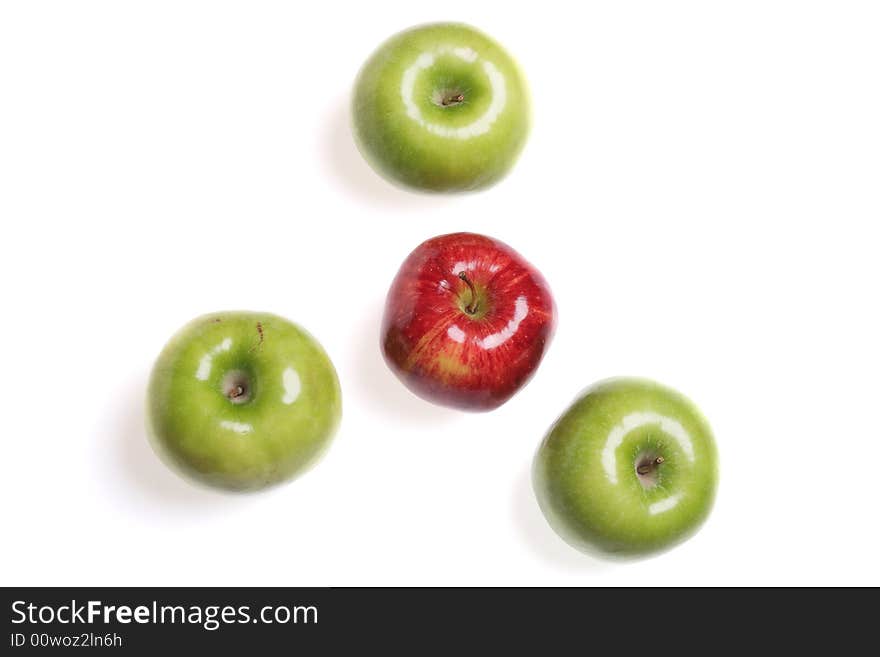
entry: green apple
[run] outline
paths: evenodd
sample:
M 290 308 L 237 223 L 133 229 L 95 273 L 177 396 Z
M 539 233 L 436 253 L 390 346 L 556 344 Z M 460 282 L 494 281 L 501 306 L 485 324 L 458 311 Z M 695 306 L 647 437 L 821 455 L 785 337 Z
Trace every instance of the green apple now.
M 433 191 L 460 191 L 480 189 L 494 184 L 510 170 L 524 146 L 529 131 L 530 113 L 526 83 L 514 60 L 495 41 L 472 27 L 455 23 L 436 23 L 413 28 L 391 37 L 369 58 L 358 75 L 352 101 L 353 132 L 360 151 L 377 171 L 392 181 L 407 187 Z
M 297 325 L 273 314 L 246 312 L 223 312 L 199 317 L 182 328 L 165 346 L 152 371 L 148 390 L 147 415 L 154 446 L 164 460 L 198 481 L 222 488 L 251 491 L 290 479 L 315 462 L 330 442 L 341 418 L 341 391 L 334 367 L 318 342 Z
M 555 423 L 540 446 L 533 463 L 533 483 L 540 507 L 549 523 L 562 538 L 584 552 L 636 557 L 668 548 L 690 537 L 708 516 L 714 501 L 718 475 L 716 447 L 709 425 L 695 406 L 678 392 L 654 382 L 640 379 L 621 378 L 602 382 L 587 390 Z

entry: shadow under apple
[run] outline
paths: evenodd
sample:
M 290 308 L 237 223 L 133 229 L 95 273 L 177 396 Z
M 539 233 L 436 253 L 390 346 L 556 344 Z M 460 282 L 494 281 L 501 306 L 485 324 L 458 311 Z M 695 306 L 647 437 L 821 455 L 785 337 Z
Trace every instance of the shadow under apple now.
M 391 422 L 404 422 L 422 426 L 432 426 L 453 421 L 462 412 L 433 404 L 416 396 L 407 389 L 388 368 L 381 353 L 380 334 L 383 305 L 376 302 L 370 309 L 350 343 L 355 346 L 349 360 L 354 374 L 351 378 L 351 383 L 358 388 L 358 394 L 367 400 L 371 408 L 382 409 L 384 413 L 391 416 Z
M 380 206 L 384 209 L 413 211 L 429 205 L 435 207 L 447 200 L 441 195 L 424 193 L 403 189 L 386 180 L 373 170 L 358 150 L 351 131 L 349 101 L 347 97 L 337 101 L 330 109 L 321 142 L 321 158 L 333 181 L 340 187 L 359 201 Z
M 513 517 L 515 524 L 525 543 L 534 554 L 543 561 L 559 570 L 573 574 L 597 573 L 608 569 L 611 564 L 581 552 L 565 543 L 549 526 L 540 509 L 532 487 L 530 468 L 526 468 L 517 478 L 513 495 Z
M 228 512 L 231 505 L 241 503 L 242 496 L 214 490 L 186 479 L 163 461 L 153 448 L 146 426 L 146 394 L 148 377 L 144 374 L 126 388 L 119 405 L 120 411 L 112 436 L 113 440 L 114 465 L 119 474 L 120 483 L 119 488 L 126 492 L 124 502 L 136 507 L 155 506 L 155 510 L 162 515 L 172 515 L 179 512 L 217 513 Z

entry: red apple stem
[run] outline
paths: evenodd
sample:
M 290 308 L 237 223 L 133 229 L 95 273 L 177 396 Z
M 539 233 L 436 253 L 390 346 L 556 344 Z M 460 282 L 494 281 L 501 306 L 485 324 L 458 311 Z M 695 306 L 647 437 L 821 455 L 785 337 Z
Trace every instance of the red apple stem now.
M 666 460 L 661 456 L 657 456 L 652 462 L 639 465 L 637 468 L 637 473 L 640 475 L 646 475 L 650 473 L 653 469 L 663 463 Z
M 476 313 L 478 309 L 477 294 L 474 286 L 464 271 L 461 271 L 458 275 L 461 280 L 467 285 L 471 293 L 471 302 L 464 308 L 467 313 L 472 315 Z

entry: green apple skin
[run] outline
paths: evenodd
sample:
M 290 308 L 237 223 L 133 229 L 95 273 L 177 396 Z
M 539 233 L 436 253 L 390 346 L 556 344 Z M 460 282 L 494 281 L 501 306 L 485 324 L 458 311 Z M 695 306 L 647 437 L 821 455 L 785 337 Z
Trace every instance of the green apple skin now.
M 313 464 L 328 446 L 341 419 L 341 391 L 334 367 L 318 342 L 299 326 L 272 314 L 248 312 L 222 312 L 198 317 L 173 336 L 158 357 L 148 385 L 147 418 L 153 445 L 161 457 L 184 475 L 211 486 L 234 490 L 256 490 L 291 479 Z
M 530 122 L 530 106 L 526 82 L 514 60 L 492 39 L 470 26 L 454 23 L 437 23 L 412 28 L 389 38 L 366 62 L 356 80 L 352 103 L 353 134 L 360 151 L 375 170 L 393 182 L 405 187 L 440 192 L 476 190 L 490 186 L 502 178 L 513 166 L 527 139 Z
M 539 447 L 533 463 L 533 485 L 540 506 L 551 527 L 568 543 L 586 553 L 610 556 L 639 557 L 667 549 L 689 538 L 706 519 L 713 505 L 718 479 L 717 450 L 710 427 L 693 403 L 675 390 L 644 379 L 622 378 L 600 382 L 583 393 L 555 423 Z

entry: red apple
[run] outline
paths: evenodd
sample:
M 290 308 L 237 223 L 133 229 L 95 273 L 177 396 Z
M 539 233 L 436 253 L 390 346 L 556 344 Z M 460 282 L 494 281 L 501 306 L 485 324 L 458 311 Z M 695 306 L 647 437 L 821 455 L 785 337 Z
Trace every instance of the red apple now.
M 455 233 L 430 239 L 416 248 L 401 266 L 388 294 L 382 326 L 382 347 L 387 364 L 409 389 L 424 399 L 440 404 L 476 411 L 494 409 L 508 400 L 530 379 L 541 360 L 554 331 L 556 314 L 552 296 L 544 277 L 512 248 L 497 240 L 477 234 Z

